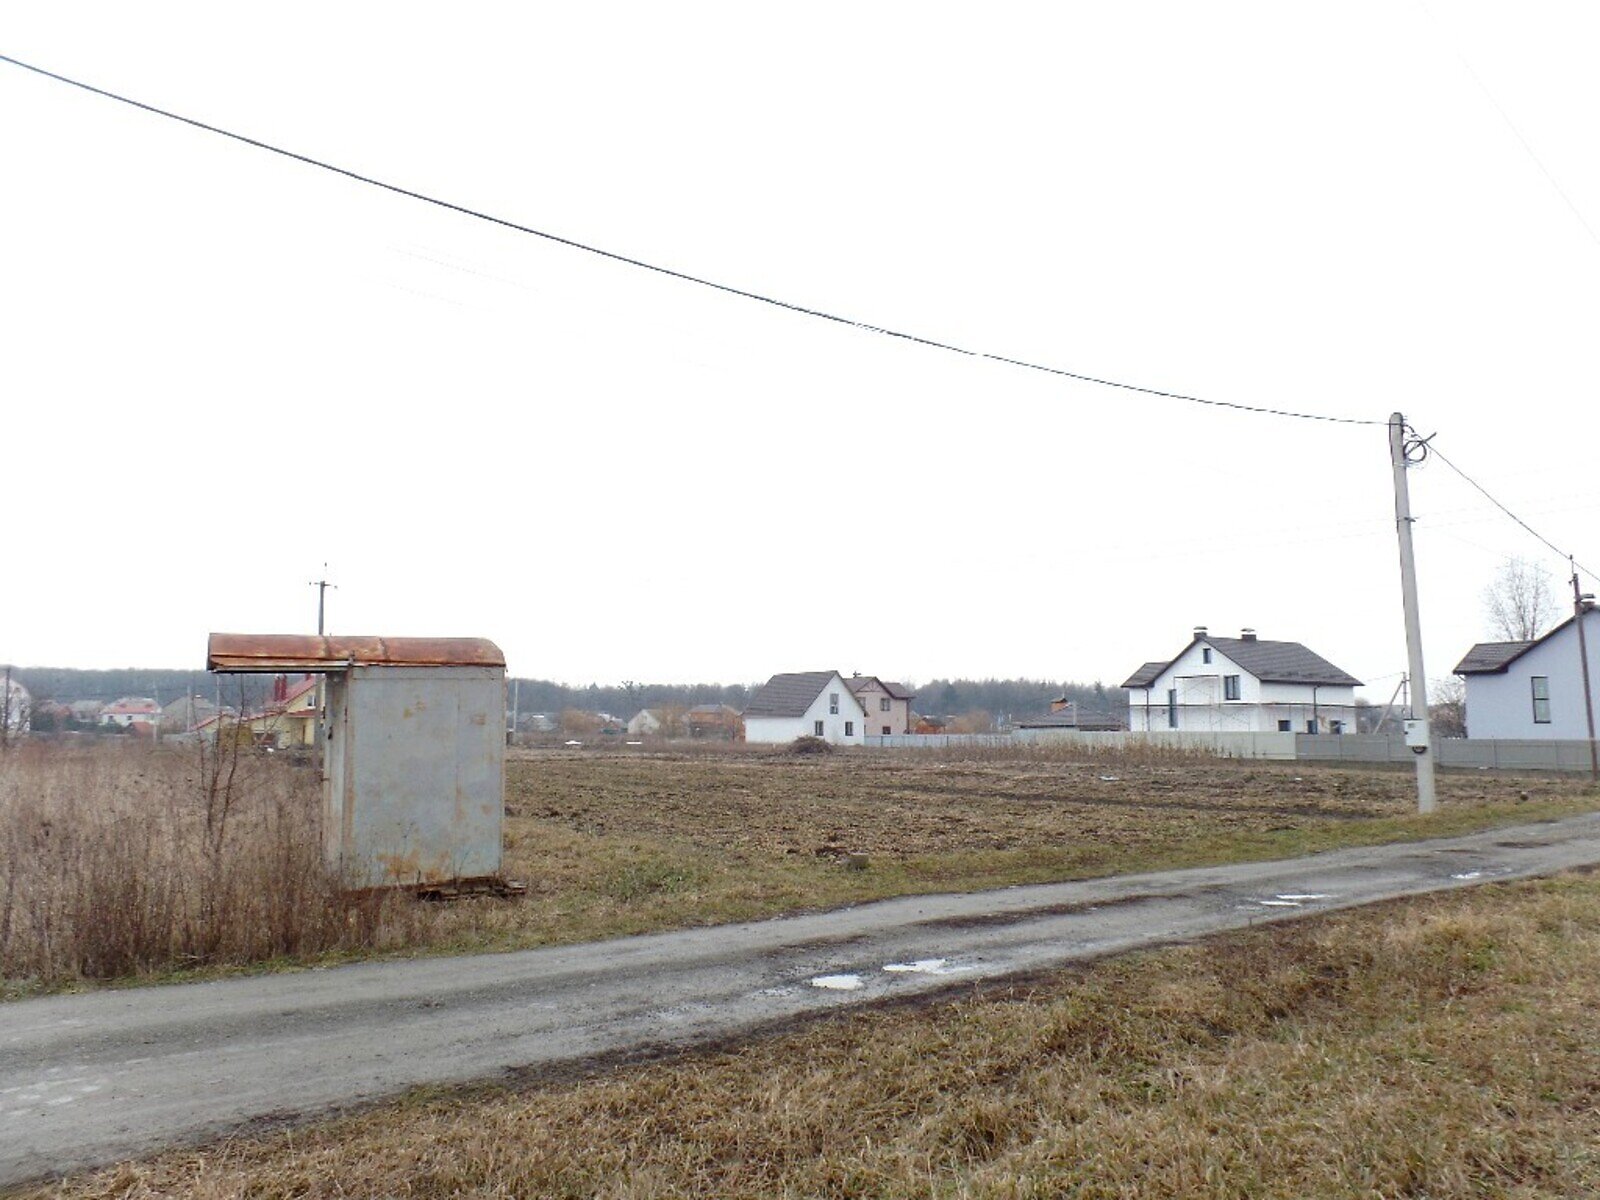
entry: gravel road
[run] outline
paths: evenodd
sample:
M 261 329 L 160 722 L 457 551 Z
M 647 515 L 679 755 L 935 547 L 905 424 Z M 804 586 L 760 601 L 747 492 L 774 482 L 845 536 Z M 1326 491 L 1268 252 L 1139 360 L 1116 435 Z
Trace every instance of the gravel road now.
M 827 1009 L 1056 966 L 1069 961 L 1403 896 L 1600 864 L 1600 814 L 1450 839 L 1326 853 L 1311 857 L 967 894 L 912 897 L 796 917 L 515 953 L 368 964 L 209 983 L 108 991 L 0 1004 L 0 1186 L 235 1131 L 254 1122 L 307 1117 L 420 1085 L 476 1080 L 615 1052 L 700 1042 Z

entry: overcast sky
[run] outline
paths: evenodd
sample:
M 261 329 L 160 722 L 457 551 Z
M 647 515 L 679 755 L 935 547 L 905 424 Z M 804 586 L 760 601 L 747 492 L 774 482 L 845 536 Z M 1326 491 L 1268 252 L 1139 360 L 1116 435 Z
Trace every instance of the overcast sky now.
M 775 671 L 831 668 L 903 678 L 1021 675 L 1119 682 L 1144 660 L 1177 654 L 1193 626 L 1303 641 L 1386 697 L 1405 662 L 1386 430 L 1245 414 L 1093 386 L 796 315 L 428 206 L 0 65 L 0 462 L 8 508 L 0 592 L 0 662 L 64 666 L 199 666 L 208 630 L 315 631 L 315 580 L 329 562 L 331 632 L 492 637 L 518 674 L 569 681 L 756 681 Z M 791 302 L 1009 357 L 1217 400 L 1382 421 L 1395 409 L 1558 546 L 1600 570 L 1600 482 L 1595 475 L 1600 194 L 1598 12 L 1592 3 L 1086 4 L 91 5 L 8 3 L 0 53 L 520 224 Z M 1506 555 L 1522 554 L 1564 578 L 1565 566 L 1436 461 L 1411 474 L 1429 676 L 1443 676 L 1485 629 L 1480 590 Z

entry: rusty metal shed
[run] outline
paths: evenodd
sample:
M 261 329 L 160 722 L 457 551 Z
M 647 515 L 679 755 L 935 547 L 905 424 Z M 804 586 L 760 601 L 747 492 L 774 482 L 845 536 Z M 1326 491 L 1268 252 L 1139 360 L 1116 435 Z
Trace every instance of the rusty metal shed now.
M 327 675 L 326 708 L 318 739 L 323 752 L 324 850 L 326 859 L 354 887 L 405 885 L 430 887 L 497 880 L 501 875 L 504 804 L 505 657 L 488 640 L 212 633 L 208 642 L 207 669 L 216 672 L 301 672 Z

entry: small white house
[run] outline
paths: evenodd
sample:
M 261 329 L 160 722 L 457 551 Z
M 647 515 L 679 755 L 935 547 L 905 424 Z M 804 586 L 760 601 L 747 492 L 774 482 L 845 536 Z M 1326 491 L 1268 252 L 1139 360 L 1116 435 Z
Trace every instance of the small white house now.
M 627 734 L 632 737 L 652 736 L 660 732 L 663 723 L 659 716 L 653 711 L 649 709 L 642 709 L 627 722 Z
M 746 741 L 752 743 L 786 743 L 803 736 L 814 736 L 833 744 L 863 745 L 867 714 L 838 671 L 775 674 L 752 698 L 743 713 Z
M 1237 638 L 1212 637 L 1204 627 L 1196 627 L 1190 644 L 1171 660 L 1146 662 L 1122 686 L 1129 690 L 1129 728 L 1133 731 L 1161 731 L 1342 733 L 1355 731 L 1355 689 L 1361 682 L 1297 642 L 1261 640 L 1248 628 Z
M 1589 735 L 1584 709 L 1584 696 L 1577 619 L 1572 617 L 1536 640 L 1474 644 L 1453 672 L 1465 681 L 1467 733 L 1469 738 L 1536 739 L 1586 739 Z M 1592 607 L 1584 612 L 1583 623 L 1592 693 L 1600 690 L 1600 617 Z M 1596 704 L 1596 724 L 1600 727 L 1600 703 Z
M 854 675 L 845 682 L 862 706 L 865 716 L 867 733 L 873 735 L 909 734 L 911 730 L 911 702 L 916 695 L 897 682 L 881 680 L 874 676 Z

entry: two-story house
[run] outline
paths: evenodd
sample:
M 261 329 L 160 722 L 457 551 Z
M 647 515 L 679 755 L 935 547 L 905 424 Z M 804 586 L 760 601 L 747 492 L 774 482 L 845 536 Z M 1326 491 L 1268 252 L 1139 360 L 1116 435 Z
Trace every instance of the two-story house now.
M 1355 732 L 1355 689 L 1361 682 L 1297 642 L 1261 640 L 1248 628 L 1237 638 L 1214 637 L 1203 627 L 1196 627 L 1191 641 L 1175 658 L 1145 663 L 1122 685 L 1130 691 L 1129 728 L 1134 731 L 1279 732 L 1340 733 Z
M 881 680 L 877 677 L 855 674 L 845 682 L 860 703 L 865 715 L 866 733 L 872 735 L 910 734 L 912 725 L 910 704 L 916 695 L 897 682 Z
M 860 703 L 837 671 L 776 674 L 752 697 L 743 714 L 746 741 L 753 743 L 785 743 L 803 736 L 817 737 L 833 744 L 861 745 L 865 734 L 866 714 Z

